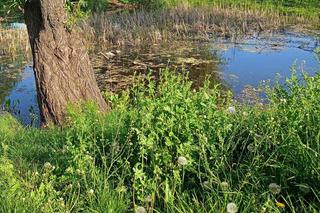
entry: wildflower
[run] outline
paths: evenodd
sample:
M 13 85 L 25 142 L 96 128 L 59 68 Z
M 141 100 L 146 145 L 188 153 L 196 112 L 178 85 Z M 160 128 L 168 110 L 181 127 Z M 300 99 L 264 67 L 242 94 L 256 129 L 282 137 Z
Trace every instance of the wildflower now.
M 118 193 L 122 193 L 127 191 L 127 188 L 123 185 L 119 186 L 116 188 L 116 190 Z
M 222 190 L 227 190 L 229 188 L 229 184 L 228 183 L 224 181 L 225 182 L 221 182 L 220 187 L 221 185 Z
M 228 203 L 227 208 L 227 212 L 230 213 L 234 213 L 238 212 L 238 208 L 236 204 L 234 203 Z
M 287 100 L 285 99 L 280 99 L 280 102 L 283 103 L 287 103 Z
M 148 195 L 150 196 L 146 196 L 144 200 L 145 202 L 150 203 L 152 202 L 152 196 Z
M 47 162 L 44 164 L 44 169 L 49 170 L 52 168 L 52 167 L 51 163 Z
M 228 108 L 227 111 L 231 114 L 235 114 L 236 112 L 236 111 L 235 107 L 232 106 Z
M 246 116 L 244 117 L 248 116 L 248 113 L 246 112 L 241 113 L 244 115 L 242 116 Z
M 280 202 L 276 202 L 276 206 L 280 208 L 285 208 L 285 204 Z
M 88 190 L 88 194 L 91 195 L 95 194 L 94 193 L 94 191 L 95 190 L 92 189 Z
M 255 145 L 252 143 L 247 146 L 248 151 L 253 152 L 255 151 Z
M 277 184 L 275 183 L 271 183 L 269 186 L 269 191 L 270 189 L 271 193 L 275 194 L 279 194 L 281 190 L 281 187 Z
M 147 212 L 145 208 L 141 206 L 140 206 L 136 208 L 136 213 L 146 213 Z
M 188 162 L 186 158 L 182 156 L 180 156 L 179 158 L 178 156 L 177 164 L 182 166 L 187 165 Z

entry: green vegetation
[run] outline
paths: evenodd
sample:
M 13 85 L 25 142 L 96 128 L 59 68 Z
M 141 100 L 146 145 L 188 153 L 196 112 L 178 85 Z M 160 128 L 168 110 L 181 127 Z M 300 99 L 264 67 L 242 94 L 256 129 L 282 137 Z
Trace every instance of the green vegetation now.
M 168 7 L 175 6 L 182 4 L 194 6 L 201 6 L 214 5 L 224 7 L 238 7 L 246 9 L 263 9 L 261 10 L 269 9 L 279 11 L 285 14 L 290 14 L 297 15 L 305 17 L 310 17 L 319 18 L 320 1 L 316 0 L 119 0 L 118 2 L 130 4 L 135 4 L 150 8 Z M 80 13 L 100 12 L 108 8 L 108 0 L 82 0 L 74 1 L 68 0 L 66 5 L 69 11 Z M 17 14 L 17 8 L 23 4 L 26 0 L 3 0 L 0 6 L 0 15 L 10 12 Z
M 196 91 L 191 88 L 191 83 L 183 75 L 174 75 L 166 70 L 162 72 L 157 82 L 153 81 L 150 76 L 145 79 L 138 79 L 132 89 L 119 95 L 107 95 L 109 101 L 112 105 L 112 110 L 104 115 L 99 114 L 92 104 L 88 104 L 84 107 L 70 107 L 68 122 L 64 128 L 38 129 L 21 127 L 10 115 L 0 116 L 0 212 L 64 212 L 68 211 L 101 212 L 125 212 L 134 209 L 138 212 L 155 209 L 159 212 L 232 212 L 238 208 L 239 212 L 317 212 L 320 208 L 320 132 L 319 128 L 320 116 L 320 74 L 313 77 L 303 74 L 304 83 L 299 82 L 298 75 L 293 69 L 291 78 L 286 81 L 285 88 L 277 85 L 272 89 L 267 87 L 268 103 L 263 106 L 249 106 L 239 105 L 230 100 L 230 95 L 221 95 L 219 87 L 209 88 L 207 83 Z
M 188 4 L 193 6 L 206 5 L 218 5 L 224 7 L 238 7 L 250 9 L 254 8 L 261 9 L 271 9 L 278 10 L 284 13 L 292 13 L 297 15 L 308 16 L 315 16 L 319 15 L 320 2 L 317 0 L 258 0 L 122 0 L 122 2 L 131 3 L 137 3 L 142 5 L 146 5 L 150 7 L 154 7 L 165 6 L 163 7 L 171 6 L 175 6 L 181 4 Z

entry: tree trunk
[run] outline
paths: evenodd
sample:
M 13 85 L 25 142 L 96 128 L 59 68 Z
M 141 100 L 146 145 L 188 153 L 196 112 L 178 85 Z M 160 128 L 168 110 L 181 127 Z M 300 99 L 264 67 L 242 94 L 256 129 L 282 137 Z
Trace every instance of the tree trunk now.
M 42 125 L 56 124 L 61 125 L 64 120 L 67 105 L 71 103 L 81 103 L 85 101 L 94 101 L 99 107 L 102 112 L 108 109 L 107 105 L 103 98 L 97 85 L 91 64 L 82 39 L 74 32 L 70 32 L 66 27 L 67 15 L 65 8 L 65 0 L 27 0 L 25 6 L 25 20 L 28 30 L 29 37 L 33 55 L 34 68 L 38 95 L 38 100 L 40 108 Z

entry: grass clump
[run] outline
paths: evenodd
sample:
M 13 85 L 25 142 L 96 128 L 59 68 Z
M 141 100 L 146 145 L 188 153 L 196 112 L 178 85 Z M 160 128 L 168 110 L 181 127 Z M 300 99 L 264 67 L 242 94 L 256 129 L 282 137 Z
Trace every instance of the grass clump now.
M 269 103 L 264 106 L 240 106 L 231 101 L 230 95 L 222 95 L 218 86 L 210 88 L 208 83 L 196 91 L 191 88 L 191 84 L 185 76 L 163 71 L 156 82 L 148 78 L 138 80 L 131 90 L 118 95 L 107 95 L 107 100 L 112 104 L 112 110 L 104 115 L 99 114 L 94 105 L 88 104 L 84 107 L 72 107 L 69 111 L 68 123 L 63 129 L 54 128 L 43 130 L 19 127 L 15 132 L 7 127 L 16 121 L 7 116 L 0 118 L 1 163 L 0 170 L 0 210 L 5 212 L 29 210 L 39 212 L 86 211 L 120 212 L 131 211 L 143 212 L 147 211 L 174 212 L 215 212 L 220 211 L 237 212 L 280 212 L 284 211 L 315 212 L 320 209 L 320 169 L 319 146 L 320 132 L 318 125 L 320 118 L 320 75 L 313 76 L 303 75 L 304 83 L 299 82 L 295 71 L 284 87 L 267 88 Z

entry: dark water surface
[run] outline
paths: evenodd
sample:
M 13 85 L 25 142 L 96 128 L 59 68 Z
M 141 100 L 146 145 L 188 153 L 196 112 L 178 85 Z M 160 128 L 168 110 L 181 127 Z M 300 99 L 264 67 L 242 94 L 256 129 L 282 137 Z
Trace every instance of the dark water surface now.
M 207 73 L 214 76 L 215 80 L 220 82 L 233 90 L 235 95 L 240 94 L 243 89 L 247 86 L 257 87 L 264 80 L 273 80 L 279 73 L 282 81 L 290 75 L 290 68 L 295 63 L 309 73 L 313 75 L 320 70 L 319 63 L 315 52 L 319 46 L 319 39 L 311 36 L 298 35 L 294 34 L 287 34 L 283 35 L 276 35 L 269 37 L 249 38 L 240 42 L 234 43 L 222 39 L 212 44 L 205 51 L 198 47 L 200 49 L 194 58 L 190 51 L 184 54 L 186 64 L 193 64 L 190 74 L 191 79 L 196 82 L 202 81 Z M 0 66 L 0 101 L 5 105 L 9 103 L 10 109 L 15 116 L 19 118 L 24 125 L 39 125 L 39 112 L 36 95 L 36 91 L 32 67 L 29 65 L 22 70 L 8 71 L 8 66 Z M 118 63 L 122 65 L 114 68 L 117 75 L 126 69 L 129 72 L 133 72 L 132 66 L 138 69 L 151 63 L 141 60 L 137 60 L 131 63 L 124 63 L 122 58 L 118 58 Z M 103 79 L 110 81 L 109 75 L 101 75 L 97 72 L 97 77 L 100 88 L 107 88 Z M 165 56 L 157 55 L 157 61 L 165 66 L 167 61 L 174 55 L 165 54 Z M 184 61 L 180 54 L 176 61 Z M 109 68 L 104 73 L 111 72 Z M 214 63 L 208 59 L 215 59 Z M 140 57 L 137 54 L 135 58 Z M 157 67 L 157 65 L 152 66 Z

